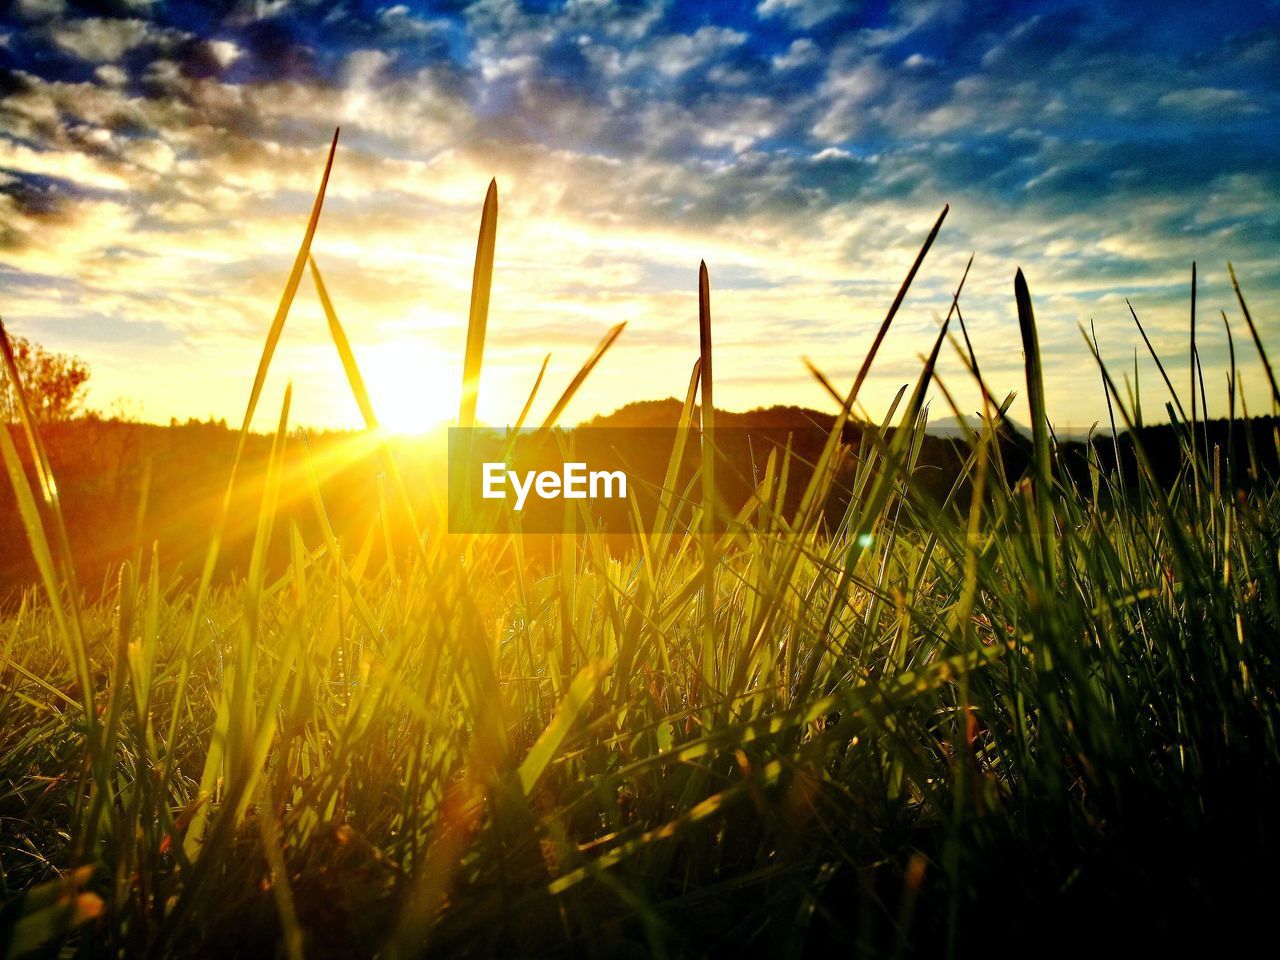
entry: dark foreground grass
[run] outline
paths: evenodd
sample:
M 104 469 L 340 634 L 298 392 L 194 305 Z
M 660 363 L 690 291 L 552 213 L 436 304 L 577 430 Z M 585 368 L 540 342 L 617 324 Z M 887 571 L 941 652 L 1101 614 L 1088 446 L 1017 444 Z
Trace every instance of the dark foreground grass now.
M 1025 476 L 1009 476 L 997 451 L 1003 399 L 991 397 L 950 499 L 923 494 L 912 471 L 938 352 L 955 347 L 978 377 L 956 301 L 913 386 L 856 450 L 838 443 L 876 349 L 867 358 L 796 511 L 781 511 L 792 467 L 785 451 L 769 457 L 754 500 L 718 525 L 714 477 L 662 502 L 663 523 L 621 554 L 573 513 L 548 565 L 528 561 L 520 538 L 424 531 L 389 454 L 373 530 L 333 530 L 315 478 L 284 475 L 288 397 L 261 491 L 253 558 L 243 579 L 220 585 L 212 575 L 232 496 L 210 518 L 209 562 L 197 579 L 162 581 L 155 551 L 141 548 L 105 599 L 86 606 L 73 574 L 54 481 L 34 422 L 0 446 L 44 583 L 0 628 L 0 853 L 4 951 L 93 956 L 586 956 L 1055 954 L 1219 950 L 1269 926 L 1280 797 L 1276 686 L 1280 615 L 1280 494 L 1246 462 L 1214 446 L 1175 393 L 1169 406 L 1186 464 L 1174 484 L 1158 483 L 1140 448 L 1126 472 L 1091 462 L 1087 484 L 1068 480 L 1044 407 L 1032 296 L 1020 273 L 1015 284 L 1032 414 L 1033 456 Z M 498 197 L 491 190 L 480 233 L 461 418 L 472 418 L 482 361 Z M 682 426 L 714 448 L 710 411 L 713 313 L 706 272 L 700 278 L 702 356 L 694 362 Z M 242 439 L 308 259 L 323 187 L 255 378 Z M 322 535 L 316 543 L 275 522 L 284 482 L 312 498 Z M 840 464 L 856 464 L 850 507 L 835 530 L 821 520 Z M 377 422 L 327 291 L 330 328 L 369 426 Z M 1099 364 L 1099 381 L 1122 431 L 1140 412 Z M 943 221 L 940 217 L 887 314 L 878 347 Z M 292 562 L 278 570 L 265 562 L 271 542 L 287 542 Z M 565 401 L 618 334 L 614 330 L 565 391 Z

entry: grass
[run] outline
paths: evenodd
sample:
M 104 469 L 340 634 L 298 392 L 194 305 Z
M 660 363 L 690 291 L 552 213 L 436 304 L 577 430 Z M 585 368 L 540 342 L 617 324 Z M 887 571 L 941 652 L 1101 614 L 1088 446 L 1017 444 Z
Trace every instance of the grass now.
M 796 470 L 786 450 L 770 455 L 754 498 L 735 517 L 723 517 L 710 469 L 683 499 L 674 454 L 657 530 L 620 553 L 572 513 L 547 565 L 527 561 L 520 538 L 423 531 L 389 453 L 378 521 L 370 530 L 334 529 L 317 480 L 282 470 L 290 434 L 287 393 L 259 503 L 251 564 L 233 584 L 213 576 L 237 474 L 210 522 L 208 560 L 196 582 L 161 579 L 158 546 L 138 549 L 103 600 L 86 605 L 73 571 L 54 480 L 33 418 L 0 444 L 42 582 L 0 626 L 0 849 L 4 955 L 439 955 L 708 956 L 747 946 L 776 955 L 961 955 L 1222 945 L 1265 924 L 1276 881 L 1254 879 L 1276 854 L 1280 494 L 1266 476 L 1236 491 L 1256 460 L 1235 464 L 1173 396 L 1169 408 L 1185 463 L 1174 484 L 1161 483 L 1138 441 L 1131 471 L 1107 469 L 1090 445 L 1087 484 L 1070 480 L 1045 409 L 1032 292 L 1020 271 L 1014 285 L 1032 414 L 1033 456 L 1025 476 L 1008 476 L 998 443 L 1005 400 L 990 394 L 951 497 L 926 496 L 913 473 L 930 390 L 941 350 L 955 349 L 981 383 L 957 294 L 914 386 L 854 450 L 838 442 L 878 348 L 943 222 L 940 216 L 894 301 L 794 514 L 780 509 Z M 460 422 L 475 418 L 499 198 L 491 185 L 479 236 Z M 704 266 L 698 281 L 700 345 L 680 426 L 714 448 L 711 285 Z M 323 183 L 246 404 L 241 449 L 320 218 Z M 276 522 L 284 482 L 305 484 L 323 534 L 317 543 Z M 311 260 L 330 330 L 366 423 L 377 424 L 351 345 Z M 1098 361 L 1116 436 L 1141 420 L 1140 405 Z M 848 511 L 833 530 L 821 520 L 840 463 L 856 463 Z M 553 406 L 557 414 L 620 333 L 614 328 Z M 1238 302 L 1275 394 L 1270 364 L 1241 293 Z M 267 548 L 284 540 L 291 562 L 275 569 Z

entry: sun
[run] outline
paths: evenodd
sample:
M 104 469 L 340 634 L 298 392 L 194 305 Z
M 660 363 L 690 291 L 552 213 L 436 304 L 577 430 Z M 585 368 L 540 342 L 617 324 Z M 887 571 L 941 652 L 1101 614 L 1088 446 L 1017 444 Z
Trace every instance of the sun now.
M 382 344 L 368 351 L 360 360 L 361 371 L 380 427 L 391 434 L 421 434 L 456 416 L 460 390 L 460 374 L 448 367 L 430 343 L 406 340 Z

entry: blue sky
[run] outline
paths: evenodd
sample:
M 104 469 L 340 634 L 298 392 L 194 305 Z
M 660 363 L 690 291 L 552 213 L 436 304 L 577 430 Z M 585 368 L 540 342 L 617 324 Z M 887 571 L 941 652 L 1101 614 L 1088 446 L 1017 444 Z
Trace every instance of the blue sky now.
M 971 252 L 977 256 L 962 305 L 981 362 L 998 390 L 1019 388 L 1020 362 L 1011 285 L 1015 267 L 1026 270 L 1042 323 L 1051 406 L 1061 425 L 1083 427 L 1106 413 L 1077 325 L 1095 320 L 1106 358 L 1131 367 L 1138 338 L 1124 301 L 1129 298 L 1184 380 L 1190 261 L 1200 262 L 1202 351 L 1212 401 L 1225 410 L 1223 308 L 1244 337 L 1224 274 L 1233 260 L 1265 337 L 1275 339 L 1280 298 L 1280 7 L 1275 4 L 917 4 L 774 0 L 746 4 L 503 0 L 441 4 L 17 0 L 0 19 L 0 313 L 15 331 L 85 356 L 94 367 L 94 401 L 156 420 L 211 414 L 236 419 L 334 125 L 342 124 L 342 146 L 315 250 L 358 350 L 402 426 L 445 417 L 456 395 L 474 234 L 487 180 L 498 177 L 503 208 L 482 416 L 509 420 L 548 350 L 552 377 L 568 378 L 610 324 L 627 319 L 628 331 L 570 412 L 577 418 L 636 399 L 682 394 L 697 347 L 694 283 L 699 258 L 712 268 L 720 402 L 737 409 L 775 402 L 824 403 L 799 358 L 809 355 L 836 380 L 850 377 L 920 242 L 945 202 L 952 210 L 865 396 L 874 414 L 912 374 Z M 273 375 L 273 390 L 294 379 L 300 417 L 319 424 L 353 420 L 312 293 L 304 288 Z M 966 404 L 976 402 L 958 362 L 947 360 L 942 375 Z M 1263 408 L 1262 372 L 1246 370 L 1249 400 Z M 1144 367 L 1149 409 L 1164 405 Z

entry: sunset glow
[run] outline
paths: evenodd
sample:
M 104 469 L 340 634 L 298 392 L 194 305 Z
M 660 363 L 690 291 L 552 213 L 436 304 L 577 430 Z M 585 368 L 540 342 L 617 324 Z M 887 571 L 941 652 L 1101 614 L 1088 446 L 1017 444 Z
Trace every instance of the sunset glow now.
M 613 322 L 629 321 L 604 377 L 588 383 L 566 414 L 570 422 L 633 400 L 681 395 L 696 344 L 695 270 L 703 258 L 711 270 L 722 362 L 718 398 L 731 410 L 778 402 L 826 403 L 800 358 L 814 356 L 835 382 L 849 379 L 919 242 L 945 202 L 952 205 L 946 228 L 886 344 L 863 401 L 876 414 L 908 378 L 970 255 L 966 323 L 997 387 L 1015 389 L 1019 357 L 1003 348 L 1015 326 L 1008 298 L 1014 267 L 1023 266 L 1041 298 L 1048 393 L 1060 424 L 1086 427 L 1106 410 L 1074 388 L 1091 367 L 1077 324 L 1096 323 L 1104 356 L 1157 378 L 1126 309 L 1128 296 L 1180 380 L 1188 373 L 1181 332 L 1193 259 L 1208 317 L 1233 301 L 1224 266 L 1231 259 L 1266 325 L 1279 307 L 1276 134 L 1279 51 L 1273 13 L 1252 3 L 1212 14 L 1076 3 L 974 12 L 937 4 L 844 5 L 800 0 L 741 5 L 478 2 L 464 6 L 282 3 L 217 5 L 128 3 L 106 18 L 54 0 L 19 0 L 0 19 L 0 271 L 5 319 L 13 329 L 92 363 L 91 402 L 106 412 L 117 403 L 149 420 L 237 416 L 243 399 L 223 385 L 254 358 L 297 245 L 333 127 L 344 133 L 315 247 L 354 345 L 377 359 L 381 416 L 399 429 L 446 417 L 456 377 L 429 372 L 461 359 L 477 217 L 489 178 L 498 178 L 502 210 L 480 418 L 512 418 L 545 352 L 565 377 Z M 267 389 L 272 398 L 292 379 L 296 416 L 315 425 L 358 426 L 354 408 L 334 401 L 325 329 L 309 284 L 303 285 Z M 1203 323 L 1200 354 L 1216 381 L 1228 354 L 1221 324 Z M 978 403 L 950 352 L 942 362 L 966 406 Z M 429 357 L 428 373 L 391 385 Z
M 458 405 L 459 383 L 456 365 L 451 368 L 421 343 L 407 340 L 381 345 L 368 353 L 362 364 L 373 405 L 382 428 L 392 433 L 409 434 L 422 433 L 455 417 Z

